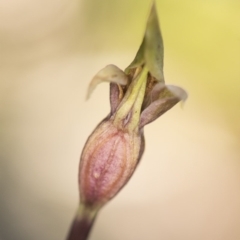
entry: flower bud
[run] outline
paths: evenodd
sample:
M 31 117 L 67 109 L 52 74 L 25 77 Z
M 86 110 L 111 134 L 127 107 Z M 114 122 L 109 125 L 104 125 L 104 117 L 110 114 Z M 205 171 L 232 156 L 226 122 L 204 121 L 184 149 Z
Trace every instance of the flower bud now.
M 120 129 L 114 125 L 111 118 L 105 120 L 101 123 L 98 126 L 91 135 L 87 141 L 82 153 L 79 172 L 79 186 L 81 194 L 81 201 L 86 206 L 97 207 L 97 208 L 101 206 L 116 195 L 123 186 L 124 186 L 131 176 L 144 150 L 144 140 L 142 132 L 130 132 Z

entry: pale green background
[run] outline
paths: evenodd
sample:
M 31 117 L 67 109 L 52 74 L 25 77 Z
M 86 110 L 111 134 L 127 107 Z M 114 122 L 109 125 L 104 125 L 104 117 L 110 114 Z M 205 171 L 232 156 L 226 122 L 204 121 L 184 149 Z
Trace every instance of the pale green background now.
M 109 63 L 114 64 L 123 69 L 131 62 L 141 42 L 151 1 L 129 0 L 90 0 L 86 1 L 68 0 L 1 0 L 0 5 L 0 240 L 7 240 L 55 240 L 64 239 L 78 203 L 77 176 L 79 156 L 86 139 L 98 122 L 109 113 L 108 84 L 102 84 L 97 88 L 88 102 L 85 101 L 86 91 L 89 82 L 95 73 Z M 117 197 L 103 209 L 96 222 L 90 240 L 146 240 L 240 240 L 240 109 L 240 0 L 181 0 L 158 0 L 157 5 L 165 48 L 165 78 L 167 82 L 184 87 L 189 92 L 189 98 L 182 109 L 179 104 L 155 122 L 145 128 L 146 144 L 146 151 L 139 167 L 129 183 Z

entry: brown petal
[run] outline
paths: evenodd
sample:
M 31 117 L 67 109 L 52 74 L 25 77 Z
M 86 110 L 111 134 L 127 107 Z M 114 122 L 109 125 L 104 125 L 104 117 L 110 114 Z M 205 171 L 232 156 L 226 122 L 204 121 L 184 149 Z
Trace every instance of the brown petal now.
M 159 91 L 156 90 L 153 97 L 156 98 L 156 95 L 158 91 L 158 99 L 154 101 L 145 109 L 143 111 L 141 114 L 140 123 L 139 127 L 141 128 L 145 126 L 147 124 L 153 121 L 159 117 L 174 106 L 176 104 L 180 101 L 185 101 L 187 98 L 187 93 L 181 88 L 176 86 L 170 85 L 164 87 L 161 85 L 159 85 Z
M 116 110 L 120 103 L 124 95 L 122 86 L 119 86 L 121 85 L 115 83 L 111 83 L 110 86 L 110 100 L 111 110 L 111 114 L 113 114 Z
M 151 103 L 159 99 L 160 95 L 161 92 L 166 91 L 166 87 L 164 83 L 160 82 L 158 82 L 158 83 L 154 85 L 154 82 L 153 84 L 154 86 L 153 87 L 151 86 L 149 91 L 145 94 L 144 103 L 143 101 L 142 109 L 146 109 Z M 148 84 L 147 87 L 148 89 Z

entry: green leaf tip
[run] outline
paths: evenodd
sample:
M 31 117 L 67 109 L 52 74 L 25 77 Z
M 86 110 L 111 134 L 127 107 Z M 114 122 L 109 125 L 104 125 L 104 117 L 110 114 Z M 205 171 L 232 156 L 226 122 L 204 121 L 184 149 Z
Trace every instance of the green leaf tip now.
M 127 71 L 130 69 L 138 67 L 144 64 L 146 64 L 146 65 L 150 72 L 158 81 L 163 82 L 164 82 L 163 69 L 163 57 L 164 53 L 163 46 L 163 41 L 159 25 L 157 11 L 155 1 L 154 1 L 152 5 L 148 19 L 144 36 L 143 40 L 137 53 L 135 58 L 131 64 L 130 64 L 126 70 Z

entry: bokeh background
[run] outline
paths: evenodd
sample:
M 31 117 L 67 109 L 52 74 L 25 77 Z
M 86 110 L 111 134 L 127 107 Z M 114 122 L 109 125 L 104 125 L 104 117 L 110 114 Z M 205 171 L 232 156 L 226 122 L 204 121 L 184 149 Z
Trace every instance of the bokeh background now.
M 106 65 L 112 63 L 123 69 L 131 62 L 141 42 L 151 1 L 127 0 L 10 0 L 0 0 L 0 240 L 55 240 L 64 239 L 78 204 L 77 172 L 80 153 L 87 137 L 102 118 L 109 114 L 108 84 L 102 84 L 97 88 L 89 101 L 85 102 L 86 90 L 89 82 L 95 73 Z M 206 1 L 176 0 L 158 0 L 157 5 L 165 48 L 165 78 L 167 82 L 184 87 L 189 92 L 189 98 L 182 108 L 179 104 L 155 122 L 145 128 L 146 144 L 146 152 L 133 178 L 117 197 L 102 209 L 89 240 L 143 240 L 147 239 L 156 240 L 240 240 L 240 55 L 240 0 L 210 0 Z

